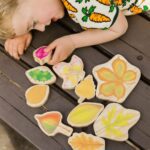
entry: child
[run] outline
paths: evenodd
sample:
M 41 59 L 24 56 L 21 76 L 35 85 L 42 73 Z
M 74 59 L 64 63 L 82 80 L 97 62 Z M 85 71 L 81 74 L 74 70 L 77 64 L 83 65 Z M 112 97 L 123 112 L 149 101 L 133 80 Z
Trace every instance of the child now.
M 40 31 L 44 31 L 46 25 L 50 25 L 51 23 L 56 21 L 64 16 L 65 9 L 67 9 L 69 15 L 75 22 L 79 23 L 84 30 L 83 32 L 78 33 L 64 36 L 55 40 L 51 43 L 49 45 L 46 51 L 51 52 L 55 49 L 53 56 L 49 59 L 49 64 L 53 65 L 65 59 L 77 48 L 93 45 L 104 43 L 115 39 L 119 37 L 125 33 L 128 27 L 128 24 L 125 15 L 132 15 L 140 13 L 143 11 L 148 11 L 150 8 L 150 0 L 0 0 L 0 38 L 7 39 L 5 43 L 5 48 L 8 53 L 15 58 L 19 59 L 20 57 L 30 44 L 32 37 L 30 30 L 35 29 Z

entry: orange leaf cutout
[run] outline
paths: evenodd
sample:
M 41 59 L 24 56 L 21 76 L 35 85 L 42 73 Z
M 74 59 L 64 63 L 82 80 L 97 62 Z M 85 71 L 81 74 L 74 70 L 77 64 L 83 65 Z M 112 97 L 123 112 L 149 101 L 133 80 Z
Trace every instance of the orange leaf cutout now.
M 44 105 L 48 98 L 49 92 L 50 90 L 48 85 L 35 85 L 33 86 L 28 89 L 27 90 L 25 94 L 26 99 L 27 103 L 27 105 L 29 105 L 31 107 L 42 107 L 40 106 Z
M 83 132 L 79 133 L 74 133 L 72 137 L 69 138 L 68 142 L 70 146 L 71 146 L 73 150 L 105 150 L 105 143 L 104 139 L 94 136 L 90 134 L 87 134 Z
M 111 101 L 121 103 L 125 101 L 127 97 L 135 87 L 137 84 L 139 80 L 141 75 L 140 70 L 136 67 L 130 64 L 124 57 L 120 55 L 115 55 L 111 60 L 104 64 L 99 65 L 95 67 L 94 66 L 93 72 L 94 76 L 98 82 L 98 86 L 96 91 L 96 95 L 98 98 Z

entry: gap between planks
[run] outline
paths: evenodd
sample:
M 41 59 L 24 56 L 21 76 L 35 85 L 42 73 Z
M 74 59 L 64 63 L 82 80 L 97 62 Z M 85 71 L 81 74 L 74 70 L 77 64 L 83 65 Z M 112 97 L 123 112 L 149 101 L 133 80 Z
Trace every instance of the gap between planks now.
M 111 58 L 115 55 L 113 54 L 107 50 L 102 47 L 98 46 L 100 45 L 96 45 L 94 46 L 90 46 L 92 47 L 98 51 L 100 53 L 109 58 Z M 67 30 L 73 33 L 76 33 L 76 31 L 74 30 L 62 21 L 60 21 L 62 20 L 58 21 L 58 25 L 59 24 L 65 28 Z M 150 80 L 147 78 L 141 73 L 141 80 L 145 83 L 149 85 L 150 85 Z M 135 49 L 140 53 L 142 52 L 140 52 L 134 47 L 133 47 L 127 43 L 129 46 Z M 121 39 L 119 40 L 125 43 L 125 41 L 124 41 Z
M 65 99 L 67 96 L 67 100 L 68 100 L 74 104 L 75 104 L 76 99 L 72 97 L 72 96 L 67 93 L 64 92 L 61 88 L 54 84 L 55 85 L 51 85 L 51 86 L 55 91 L 59 91 L 59 94 L 63 96 Z M 12 79 L 7 76 L 9 75 L 7 75 L 0 70 L 0 74 L 2 75 L 10 82 L 15 86 L 20 89 L 22 88 L 21 85 L 20 85 L 16 82 L 12 80 Z M 24 69 L 29 69 L 33 68 L 33 67 L 26 63 L 22 60 L 19 61 L 19 64 L 18 61 L 13 60 L 15 59 L 9 58 L 11 59 L 17 63 L 17 64 L 21 65 Z M 125 143 L 126 143 L 136 150 L 143 150 L 140 148 L 129 139 L 130 140 L 125 141 Z M 17 109 L 13 106 L 7 102 L 9 105 L 10 105 L 17 111 L 21 114 L 27 119 L 32 122 L 32 125 L 33 123 L 36 127 L 38 125 L 36 124 L 31 120 L 25 116 L 22 112 L 19 112 L 21 111 Z M 47 107 L 43 105 L 43 106 L 39 108 L 43 110 L 41 111 L 47 112 L 45 111 L 49 111 Z M 6 55 L 7 55 L 4 51 L 2 52 Z M 59 142 L 57 141 L 56 141 L 57 143 Z M 0 97 L 2 98 L 1 95 Z M 77 105 L 77 102 L 76 103 Z

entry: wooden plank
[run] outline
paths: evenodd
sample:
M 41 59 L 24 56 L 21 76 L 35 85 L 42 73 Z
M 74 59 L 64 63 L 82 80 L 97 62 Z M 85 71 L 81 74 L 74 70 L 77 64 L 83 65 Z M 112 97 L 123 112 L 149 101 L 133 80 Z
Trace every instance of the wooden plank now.
M 30 62 L 28 62 L 26 61 L 26 57 L 23 57 L 25 62 L 28 63 L 30 65 L 30 62 L 31 62 L 31 64 L 33 64 L 32 61 L 34 60 L 32 59 L 32 55 L 30 55 L 30 57 L 27 58 L 28 61 L 29 61 L 29 58 L 30 58 Z M 103 62 L 106 61 L 107 58 L 103 56 L 103 57 L 100 58 L 101 61 L 103 60 Z M 71 94 L 71 96 L 73 96 L 74 97 L 74 93 L 73 92 L 69 92 L 68 94 Z M 88 67 L 87 68 L 92 68 L 92 66 L 90 67 L 89 64 L 91 64 L 91 63 L 89 63 L 87 62 L 88 63 Z M 84 54 L 86 52 L 82 51 L 82 53 L 81 53 L 82 55 L 86 55 Z M 90 58 L 92 53 L 88 52 L 87 54 L 89 54 L 90 56 Z M 57 82 L 57 85 L 60 86 L 61 85 L 60 82 L 59 83 Z M 92 61 L 94 61 L 95 62 L 95 60 L 97 61 L 96 59 L 92 59 Z M 36 35 L 36 39 L 38 39 L 38 36 Z M 93 58 L 94 58 L 94 56 L 95 54 L 93 53 Z M 33 52 L 29 51 L 30 54 Z M 87 49 L 85 49 L 87 53 Z M 98 53 L 99 56 L 101 55 Z M 89 51 L 90 51 L 90 48 L 89 48 Z M 34 64 L 35 66 L 36 64 Z M 57 29 L 58 32 L 58 29 Z M 104 58 L 102 59 L 102 58 Z M 88 69 L 88 70 L 90 70 Z M 61 33 L 62 33 L 62 32 Z M 43 37 L 42 37 L 43 38 Z M 44 38 L 45 39 L 45 38 Z M 42 40 L 41 40 L 42 41 Z M 44 40 L 45 41 L 45 40 Z M 34 42 L 33 42 L 34 43 Z M 39 42 L 38 42 L 39 43 Z M 32 49 L 33 50 L 33 49 Z M 92 50 L 93 51 L 93 50 Z M 29 56 L 29 55 L 28 56 Z M 92 64 L 93 65 L 93 64 Z
M 150 42 L 149 44 L 150 33 L 149 28 L 150 22 L 140 16 L 133 16 L 128 18 L 129 22 L 129 28 L 127 33 L 122 37 L 113 41 L 103 44 L 97 46 L 100 52 L 105 53 L 111 56 L 113 55 L 120 54 L 124 56 L 132 63 L 139 67 L 142 71 L 144 78 L 150 82 L 150 72 L 149 68 L 150 64 L 149 50 Z M 78 24 L 73 22 L 70 18 L 66 16 L 66 17 L 60 20 L 59 22 L 67 28 L 71 30 L 73 32 L 78 33 L 76 32 L 81 32 L 82 30 Z M 137 35 L 138 32 L 138 37 Z M 142 50 L 141 48 L 142 46 Z
M 31 85 L 25 76 L 24 71 L 25 73 L 25 68 L 24 70 L 21 66 L 14 63 L 7 59 L 7 61 L 11 62 L 11 67 L 10 65 L 4 66 L 4 59 L 6 62 L 6 56 L 0 52 L 0 69 L 2 73 L 1 76 L 4 77 L 0 79 L 0 96 L 4 98 L 10 104 L 18 110 L 32 122 L 35 124 L 37 124 L 34 118 L 32 117 L 36 114 L 45 112 L 45 110 L 41 108 L 38 108 L 34 109 L 27 106 L 25 100 L 26 102 L 24 95 L 26 89 L 31 86 Z M 63 114 L 64 118 L 62 122 L 67 123 L 66 119 L 69 112 L 74 108 L 74 104 L 73 104 L 65 98 L 60 95 L 59 94 L 59 93 L 52 88 L 51 89 L 51 94 L 48 101 L 45 105 L 46 108 L 50 111 L 54 110 L 59 111 Z M 67 143 L 67 137 L 64 136 L 60 134 L 59 134 L 56 136 L 51 138 L 54 139 L 65 149 L 70 149 L 70 148 Z M 77 131 L 81 131 L 80 129 L 78 130 L 74 130 Z M 13 71 L 10 69 L 13 68 Z M 17 70 L 17 72 L 14 71 Z M 43 134 L 42 131 L 41 134 Z M 15 77 L 14 75 L 15 73 Z
M 150 21 L 148 21 L 142 17 L 138 16 L 133 16 L 128 18 L 129 26 L 129 30 L 128 28 L 127 34 L 126 34 L 120 38 L 132 47 L 134 47 L 138 51 L 143 54 L 144 54 L 144 56 L 148 57 L 149 61 L 150 59 L 150 55 L 149 51 L 150 45 L 149 38 L 150 40 Z
M 145 84 L 144 82 L 140 81 L 139 84 L 130 95 L 125 103 L 125 106 L 129 108 L 133 108 L 138 110 L 141 111 L 142 115 L 142 119 L 140 121 L 137 126 L 135 126 L 133 131 L 131 133 L 130 139 L 136 143 L 140 143 L 141 146 L 145 148 L 149 148 L 150 146 L 150 142 L 149 144 L 150 139 L 149 134 L 150 136 L 150 122 L 146 120 L 148 120 L 148 114 L 150 105 L 149 100 L 149 94 L 150 88 L 149 90 L 149 85 Z M 91 73 L 93 67 L 97 65 L 105 62 L 108 61 L 108 58 L 103 55 L 96 50 L 90 47 L 82 49 L 79 49 L 74 53 L 81 57 L 84 61 L 85 67 L 85 69 L 87 73 Z M 53 36 L 47 31 L 51 30 L 51 27 L 49 28 L 47 28 L 47 30 L 45 34 L 41 34 L 38 32 L 35 33 L 35 37 L 36 37 L 33 41 L 32 45 L 36 48 L 44 44 L 44 45 L 49 43 L 54 40 L 55 38 L 60 36 L 59 33 L 64 33 L 65 35 L 69 33 L 68 32 L 67 30 L 65 34 L 65 29 L 62 27 L 56 24 L 54 25 L 57 32 L 55 32 L 55 36 L 53 39 Z M 33 64 L 32 62 L 33 60 L 30 55 L 30 61 L 29 58 L 23 57 L 23 59 L 26 63 Z M 76 99 L 76 98 L 73 91 L 66 92 L 71 96 Z M 58 85 L 61 89 L 61 83 L 62 83 L 59 79 L 57 83 L 57 87 Z M 141 137 L 145 137 L 145 142 L 141 141 Z M 45 36 L 47 32 L 49 36 L 48 39 Z M 138 136 L 138 138 L 133 135 L 139 133 Z M 99 101 L 102 102 L 99 100 L 95 99 L 95 101 Z M 141 97 L 139 101 L 138 97 Z M 53 31 L 54 29 L 54 27 L 52 27 Z M 143 132 L 138 132 L 140 130 Z M 41 39 L 45 39 L 44 41 Z M 28 53 L 32 53 L 31 51 Z M 140 108 L 137 106 L 141 106 Z M 143 95 L 142 97 L 140 96 Z
M 0 96 L 11 105 L 20 113 L 31 122 L 34 124 L 36 124 L 35 120 L 33 120 L 33 115 L 37 113 L 41 113 L 44 111 L 41 109 L 36 109 L 30 108 L 25 104 L 25 100 L 23 96 L 24 92 L 25 92 L 25 88 L 29 84 L 27 80 L 28 79 L 25 79 L 24 74 L 22 70 L 24 70 L 22 67 L 14 62 L 2 53 L 0 51 L 0 69 L 4 74 L 2 74 L 3 78 L 0 78 Z M 63 122 L 67 123 L 66 122 L 66 120 L 68 113 L 74 106 L 61 96 L 60 98 L 59 93 L 56 93 L 53 89 L 51 95 L 49 102 L 45 105 L 48 109 L 49 110 L 58 110 L 62 112 L 64 116 Z M 119 149 L 126 150 L 130 150 L 134 149 L 127 144 L 123 142 L 123 143 L 112 142 L 108 142 L 107 147 L 107 149 L 113 148 L 113 147 L 117 150 L 121 150 Z M 66 137 L 65 137 L 61 135 L 58 135 L 51 139 L 53 139 L 61 145 L 63 150 L 65 149 L 69 150 L 70 148 L 66 142 L 67 141 Z M 3 64 L 4 64 L 3 59 L 6 61 L 10 60 L 8 61 L 11 63 L 11 67 L 10 65 L 6 65 L 5 68 Z M 14 78 L 12 70 L 9 68 L 14 68 L 15 71 L 17 68 L 17 73 L 14 74 L 16 75 Z M 75 129 L 75 131 L 79 132 L 82 130 L 78 129 Z M 40 131 L 41 133 L 36 136 L 40 136 L 44 134 Z M 40 147 L 40 142 L 38 140 L 39 144 L 38 142 L 38 147 Z M 22 83 L 21 80 L 26 80 Z M 10 80 L 14 82 L 8 82 Z M 27 84 L 27 85 L 24 85 L 24 82 Z M 16 88 L 16 85 L 19 85 L 19 87 L 17 86 Z M 7 77 L 4 75 L 7 74 Z M 49 139 L 51 138 L 46 137 Z M 36 144 L 37 146 L 37 143 L 33 143 Z M 25 129 L 27 130 L 25 126 Z M 12 84 L 15 83 L 17 84 Z M 20 133 L 23 134 L 25 133 Z M 9 92 L 9 96 L 8 94 Z
M 25 138 L 29 140 L 31 140 L 29 141 L 39 149 L 44 150 L 50 149 L 48 150 L 64 150 L 55 140 L 53 144 L 50 139 L 46 137 L 40 132 L 39 128 L 34 125 L 24 117 L 16 110 L 4 100 L 0 98 L 0 105 L 1 106 L 0 113 L 0 118 L 4 121 L 10 126 L 14 129 Z M 133 148 L 127 144 L 125 143 L 115 142 L 115 146 L 116 146 L 118 150 L 133 150 Z M 110 141 L 107 141 L 106 144 L 106 150 L 108 149 L 108 150 L 112 149 L 112 145 L 114 145 L 114 142 Z M 15 120 L 13 119 L 15 118 L 10 115 L 8 114 L 13 114 L 14 117 L 17 119 Z M 17 120 L 18 124 L 16 126 L 16 120 Z M 26 128 L 24 128 L 24 124 L 26 124 Z M 7 109 L 7 113 L 6 111 Z M 34 134 L 31 134 L 32 133 Z
M 27 139 L 34 145 L 39 149 L 43 149 L 44 150 L 49 149 L 49 145 L 51 145 L 54 149 L 61 150 L 62 150 L 61 144 L 60 146 L 55 140 L 51 138 L 47 138 L 43 133 L 42 135 L 38 127 L 30 121 L 14 108 L 5 101 L 7 100 L 5 100 L 0 97 L 0 118 L 25 138 Z M 39 142 L 40 141 L 42 142 Z

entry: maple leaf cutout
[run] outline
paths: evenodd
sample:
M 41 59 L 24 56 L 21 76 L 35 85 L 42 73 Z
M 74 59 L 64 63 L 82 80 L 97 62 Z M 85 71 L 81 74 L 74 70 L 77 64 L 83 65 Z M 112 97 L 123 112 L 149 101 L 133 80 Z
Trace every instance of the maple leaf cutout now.
M 68 142 L 70 146 L 71 146 L 73 150 L 105 150 L 105 143 L 104 139 L 94 136 L 90 134 L 87 134 L 83 132 L 79 133 L 74 133 L 72 137 L 69 138 Z
M 136 124 L 140 118 L 140 112 L 136 110 L 131 109 L 127 109 L 123 107 L 119 104 L 115 103 L 111 103 L 106 106 L 104 110 L 97 119 L 94 124 L 94 129 L 95 133 L 97 136 L 106 138 L 118 141 L 125 141 L 127 140 L 129 135 L 128 134 L 128 130 Z

